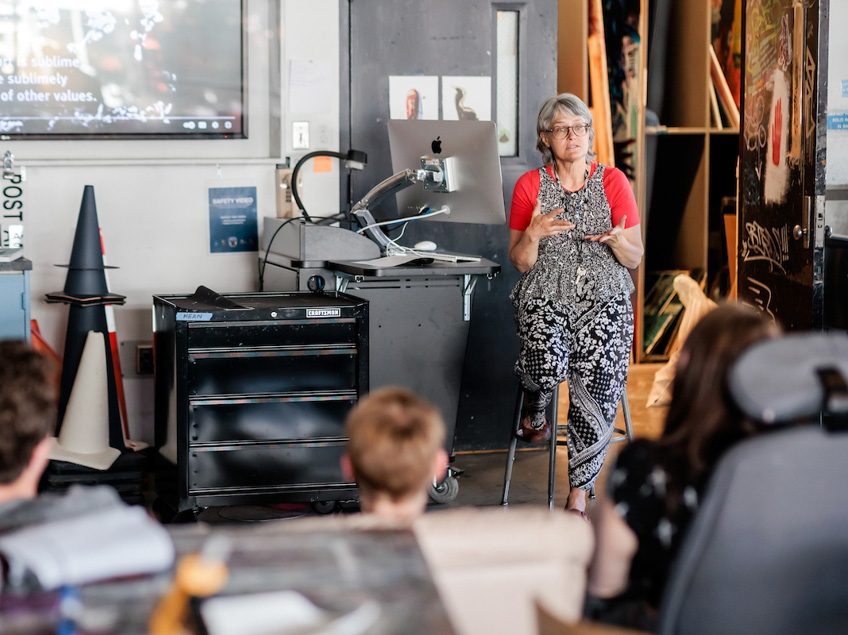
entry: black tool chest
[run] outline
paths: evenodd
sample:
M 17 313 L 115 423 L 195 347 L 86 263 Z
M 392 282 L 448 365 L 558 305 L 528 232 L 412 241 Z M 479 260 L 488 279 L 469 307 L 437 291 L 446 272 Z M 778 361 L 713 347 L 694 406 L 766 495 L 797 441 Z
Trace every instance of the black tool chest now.
M 156 368 L 156 445 L 177 471 L 169 492 L 157 491 L 158 495 L 172 497 L 177 513 L 205 507 L 259 502 L 328 501 L 355 499 L 355 485 L 343 480 L 339 460 L 345 448 L 344 417 L 368 387 L 368 301 L 340 293 L 316 294 L 306 292 L 226 294 L 200 294 L 193 295 L 154 296 L 154 344 Z

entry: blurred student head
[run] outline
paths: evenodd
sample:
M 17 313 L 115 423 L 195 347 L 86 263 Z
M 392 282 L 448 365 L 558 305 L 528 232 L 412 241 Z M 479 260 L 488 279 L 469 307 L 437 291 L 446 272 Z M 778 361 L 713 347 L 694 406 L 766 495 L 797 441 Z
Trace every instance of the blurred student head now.
M 343 465 L 348 477 L 356 480 L 359 490 L 362 510 L 397 520 L 411 520 L 422 513 L 426 505 L 428 489 L 434 478 L 440 479 L 444 476 L 448 459 L 444 449 L 445 425 L 437 407 L 407 389 L 396 387 L 386 387 L 371 392 L 354 407 L 347 418 L 346 430 L 349 441 Z
M 22 498 L 34 497 L 37 493 L 38 482 L 47 463 L 56 417 L 56 388 L 54 379 L 55 371 L 50 361 L 23 341 L 0 341 L 0 501 Z
M 756 342 L 780 335 L 780 328 L 760 311 L 743 304 L 726 303 L 706 314 L 693 328 L 682 347 L 673 383 L 671 403 L 660 443 L 670 449 L 676 449 L 680 460 L 686 463 L 690 474 L 695 480 L 707 476 L 719 458 L 730 446 L 754 432 L 753 426 L 733 403 L 729 390 L 728 377 L 730 368 L 743 351 Z

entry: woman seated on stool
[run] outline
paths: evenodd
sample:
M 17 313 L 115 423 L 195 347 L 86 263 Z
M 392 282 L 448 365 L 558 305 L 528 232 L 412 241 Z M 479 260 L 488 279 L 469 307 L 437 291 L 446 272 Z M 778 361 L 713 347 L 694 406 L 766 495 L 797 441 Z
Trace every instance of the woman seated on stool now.
M 693 329 L 682 347 L 673 385 L 672 398 L 663 433 L 658 441 L 637 440 L 622 450 L 608 479 L 608 496 L 600 499 L 595 515 L 596 548 L 588 584 L 587 616 L 593 619 L 650 630 L 656 626 L 657 613 L 670 568 L 699 504 L 701 496 L 718 461 L 731 446 L 753 434 L 755 430 L 731 401 L 727 384 L 729 369 L 742 352 L 755 342 L 779 335 L 779 328 L 757 310 L 740 304 L 725 304 L 708 313 Z
M 553 423 L 545 420 L 545 410 L 558 384 L 567 378 L 569 391 L 568 446 L 570 491 L 566 509 L 585 515 L 586 492 L 591 489 L 602 468 L 627 375 L 633 331 L 633 314 L 630 298 L 634 288 L 629 270 L 638 267 L 643 251 L 638 210 L 630 184 L 621 170 L 594 162 L 592 116 L 585 104 L 577 97 L 566 92 L 546 100 L 537 117 L 537 145 L 545 165 L 521 175 L 514 189 L 510 213 L 509 259 L 522 276 L 511 293 L 521 346 L 515 368 L 524 389 L 524 409 L 517 436 L 526 441 L 549 440 Z

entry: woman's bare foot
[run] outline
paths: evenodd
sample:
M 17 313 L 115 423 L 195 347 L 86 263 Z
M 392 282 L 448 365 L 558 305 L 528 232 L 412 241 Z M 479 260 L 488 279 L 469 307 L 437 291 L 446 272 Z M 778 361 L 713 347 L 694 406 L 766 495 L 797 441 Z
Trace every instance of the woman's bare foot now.
M 587 498 L 587 494 L 585 490 L 572 487 L 570 490 L 567 502 L 565 508 L 567 510 L 574 510 L 582 512 L 586 512 Z

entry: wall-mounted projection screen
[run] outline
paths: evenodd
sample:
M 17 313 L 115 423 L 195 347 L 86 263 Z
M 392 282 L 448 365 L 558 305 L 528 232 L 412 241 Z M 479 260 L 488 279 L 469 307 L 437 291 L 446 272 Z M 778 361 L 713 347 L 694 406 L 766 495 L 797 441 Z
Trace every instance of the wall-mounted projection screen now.
M 95 138 L 246 138 L 245 63 L 243 28 L 243 0 L 0 0 L 0 136 L 9 139 Z

